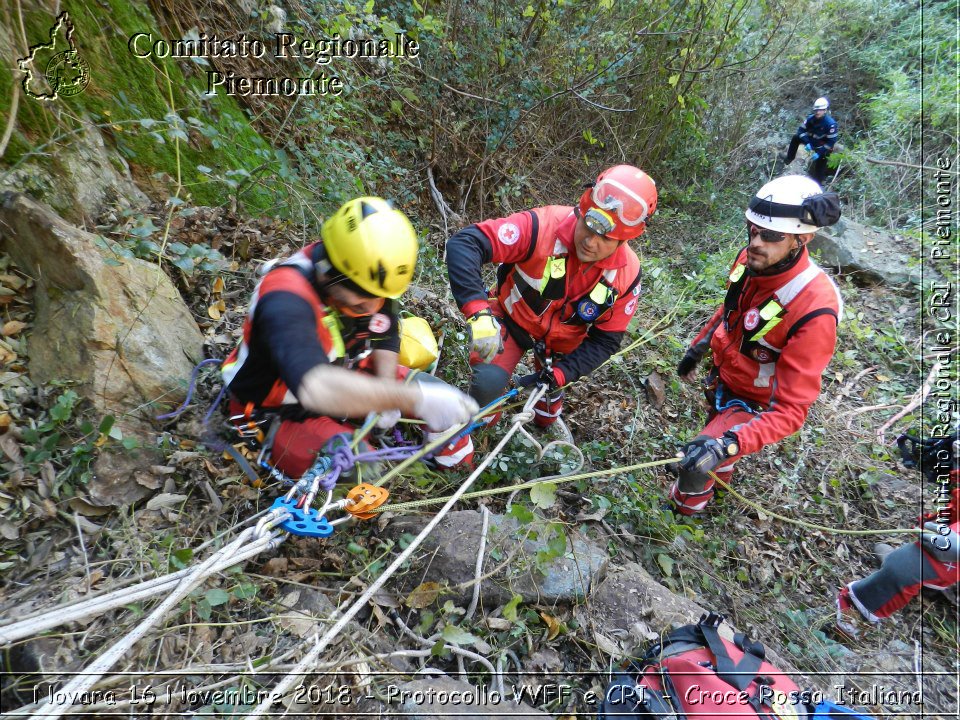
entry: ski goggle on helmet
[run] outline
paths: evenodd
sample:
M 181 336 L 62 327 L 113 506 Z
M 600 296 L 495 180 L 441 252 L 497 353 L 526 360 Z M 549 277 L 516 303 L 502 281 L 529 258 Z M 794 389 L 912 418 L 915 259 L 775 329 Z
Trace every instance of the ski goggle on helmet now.
M 592 186 L 585 190 L 579 202 L 580 215 L 591 232 L 622 242 L 638 237 L 646 230 L 646 223 L 656 210 L 658 195 L 655 181 L 640 169 L 630 165 L 618 165 L 603 171 Z

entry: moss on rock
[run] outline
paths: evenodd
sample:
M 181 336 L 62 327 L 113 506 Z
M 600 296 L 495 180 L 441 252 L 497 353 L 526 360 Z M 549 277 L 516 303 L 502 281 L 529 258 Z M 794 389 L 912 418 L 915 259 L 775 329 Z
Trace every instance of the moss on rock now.
M 158 24 L 145 3 L 120 0 L 77 1 L 66 0 L 60 4 L 75 26 L 73 41 L 89 70 L 89 84 L 81 94 L 52 101 L 35 100 L 21 92 L 15 130 L 0 164 L 0 173 L 14 166 L 32 164 L 55 176 L 60 172 L 50 156 L 36 152 L 44 144 L 46 152 L 69 152 L 85 121 L 96 124 L 109 147 L 113 148 L 128 162 L 133 177 L 144 190 L 161 199 L 173 192 L 178 176 L 183 186 L 182 196 L 189 195 L 197 204 L 222 204 L 232 191 L 229 184 L 273 158 L 273 150 L 255 131 L 236 102 L 226 95 L 206 96 L 202 73 L 192 71 L 195 64 L 168 59 L 138 58 L 127 47 L 132 34 L 145 31 L 159 38 Z M 54 20 L 48 8 L 27 2 L 23 4 L 23 23 L 29 43 L 45 42 Z M 0 115 L 9 115 L 13 83 L 21 77 L 0 64 Z M 253 188 L 241 197 L 251 210 L 269 208 L 276 200 L 260 188 Z M 20 39 L 15 54 L 22 52 Z

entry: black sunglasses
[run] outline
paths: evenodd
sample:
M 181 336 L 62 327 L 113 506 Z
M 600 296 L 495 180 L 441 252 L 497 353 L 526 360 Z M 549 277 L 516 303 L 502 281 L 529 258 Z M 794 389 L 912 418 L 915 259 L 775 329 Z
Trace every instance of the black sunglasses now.
M 751 237 L 758 233 L 762 241 L 774 243 L 775 242 L 781 242 L 786 239 L 786 233 L 784 233 L 760 227 L 748 221 L 747 223 L 748 237 Z

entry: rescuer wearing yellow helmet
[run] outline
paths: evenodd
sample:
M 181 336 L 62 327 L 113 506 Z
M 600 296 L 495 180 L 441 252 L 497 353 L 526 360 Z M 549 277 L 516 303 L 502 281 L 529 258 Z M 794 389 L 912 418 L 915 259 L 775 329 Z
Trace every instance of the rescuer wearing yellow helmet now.
M 321 227 L 321 239 L 268 269 L 253 292 L 240 346 L 224 362 L 222 373 L 231 395 L 231 414 L 239 424 L 249 422 L 261 413 L 279 413 L 283 419 L 273 441 L 272 463 L 288 477 L 301 477 L 333 435 L 354 431 L 344 418 L 361 418 L 372 412 L 381 412 L 380 427 L 390 427 L 402 414 L 425 420 L 428 440 L 466 421 L 479 409 L 473 399 L 429 375 L 418 375 L 405 383 L 410 370 L 398 365 L 399 325 L 396 302 L 411 283 L 419 249 L 416 233 L 407 216 L 379 197 L 359 197 L 344 204 Z M 472 443 L 467 435 L 436 453 L 435 463 L 447 467 L 472 459 Z

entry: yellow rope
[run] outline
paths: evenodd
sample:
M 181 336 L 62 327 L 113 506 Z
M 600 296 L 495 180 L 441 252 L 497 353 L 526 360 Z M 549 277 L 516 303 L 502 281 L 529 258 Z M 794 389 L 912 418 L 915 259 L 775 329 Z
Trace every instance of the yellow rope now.
M 579 480 L 627 473 L 676 462 L 678 458 L 668 458 L 660 460 L 566 476 L 550 476 L 520 483 L 467 493 L 460 498 L 466 500 L 492 496 L 527 489 L 544 482 L 558 484 Z M 914 534 L 927 532 L 919 528 L 902 528 L 871 530 L 854 530 L 830 527 L 785 516 L 762 507 L 731 488 L 731 486 L 711 471 L 707 473 L 726 491 L 743 503 L 763 514 L 777 519 L 783 522 L 830 534 L 862 536 L 871 535 Z M 390 504 L 379 507 L 373 512 L 405 512 L 440 503 L 446 502 L 450 496 L 435 498 L 429 498 L 401 503 Z
M 787 523 L 830 534 L 845 535 L 855 535 L 859 536 L 870 535 L 910 534 L 929 532 L 918 528 L 903 528 L 872 530 L 855 530 L 836 528 L 821 525 L 794 518 L 790 518 L 767 509 L 748 499 L 734 489 L 727 483 L 721 479 L 712 471 L 707 472 L 726 492 L 728 492 L 741 502 L 763 514 Z
M 633 465 L 566 476 L 549 476 L 517 484 L 482 490 L 464 494 L 460 499 L 472 499 L 500 494 L 530 488 L 540 483 L 551 483 L 558 484 L 577 480 L 625 473 L 676 462 L 676 457 L 653 461 Z M 381 506 L 374 512 L 402 512 L 434 504 L 446 502 L 450 496 L 436 498 L 431 498 Z

